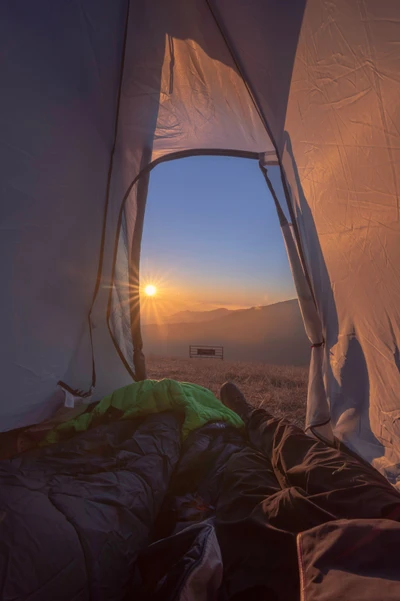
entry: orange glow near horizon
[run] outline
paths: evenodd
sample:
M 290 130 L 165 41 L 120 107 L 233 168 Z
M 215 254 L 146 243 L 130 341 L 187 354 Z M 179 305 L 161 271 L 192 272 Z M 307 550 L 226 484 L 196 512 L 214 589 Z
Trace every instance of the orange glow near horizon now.
M 171 316 L 177 313 L 185 311 L 208 311 L 223 308 L 234 310 L 243 309 L 258 305 L 266 305 L 281 300 L 273 295 L 253 297 L 250 291 L 238 289 L 234 282 L 229 282 L 226 286 L 223 282 L 211 280 L 209 286 L 204 286 L 202 282 L 190 279 L 186 272 L 183 278 L 178 272 L 176 265 L 167 272 L 162 272 L 147 264 L 142 267 L 140 294 L 142 324 L 162 324 Z
M 186 311 L 209 311 L 221 308 L 226 308 L 232 310 L 244 309 L 258 305 L 262 306 L 287 299 L 287 295 L 274 294 L 254 295 L 248 289 L 240 289 L 233 281 L 226 284 L 222 281 L 211 280 L 208 285 L 190 278 L 189 273 L 178 274 L 176 263 L 172 269 L 160 271 L 151 266 L 146 265 L 142 268 L 140 289 L 123 282 L 118 283 L 124 291 L 120 298 L 122 302 L 127 304 L 132 310 L 132 304 L 140 300 L 141 319 L 143 324 L 163 324 L 174 314 Z
M 141 312 L 143 323 L 162 323 L 168 315 L 180 310 L 180 303 L 176 301 L 176 291 L 171 286 L 166 275 L 160 276 L 153 272 L 149 273 L 148 270 L 142 278 L 141 295 Z
M 125 290 L 124 296 L 121 295 L 121 300 L 129 306 L 140 296 L 140 311 L 143 324 L 165 324 L 169 317 L 177 313 L 188 311 L 209 311 L 221 308 L 233 310 L 245 309 L 257 305 L 261 306 L 287 299 L 287 296 L 277 294 L 261 296 L 255 298 L 246 290 L 239 290 L 230 283 L 226 286 L 221 282 L 210 282 L 209 287 L 181 277 L 177 277 L 175 269 L 170 270 L 168 274 L 164 271 L 162 275 L 155 270 L 146 268 L 142 275 L 139 290 L 131 285 L 119 283 Z

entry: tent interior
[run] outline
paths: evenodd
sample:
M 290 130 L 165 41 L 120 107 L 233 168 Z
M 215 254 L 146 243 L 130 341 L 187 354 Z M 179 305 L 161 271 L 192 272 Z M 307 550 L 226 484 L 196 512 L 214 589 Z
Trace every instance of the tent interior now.
M 1 101 L 3 120 L 3 246 L 1 255 L 3 288 L 2 431 L 27 426 L 49 418 L 60 406 L 65 395 L 58 383 L 70 390 L 91 391 L 92 401 L 144 374 L 137 295 L 140 241 L 149 171 L 160 161 L 200 153 L 261 157 L 279 204 L 289 208 L 292 234 L 306 280 L 299 295 L 308 334 L 313 344 L 325 343 L 313 348 L 307 427 L 330 422 L 336 435 L 384 472 L 396 474 L 399 457 L 399 338 L 398 267 L 395 258 L 398 229 L 398 135 L 396 27 L 397 9 L 394 1 L 354 3 L 346 2 L 259 2 L 190 1 L 133 3 L 123 0 L 114 3 L 86 1 L 52 8 L 44 1 L 33 7 L 4 7 L 2 40 L 4 92 Z
M 0 98 L 2 222 L 0 263 L 2 278 L 2 392 L 0 428 L 3 433 L 82 412 L 82 408 L 147 375 L 140 329 L 139 282 L 140 247 L 150 173 L 160 162 L 201 154 L 245 157 L 257 160 L 276 205 L 308 337 L 312 345 L 306 430 L 332 444 L 335 437 L 397 485 L 400 480 L 400 308 L 399 215 L 400 111 L 398 101 L 400 65 L 398 42 L 399 4 L 394 0 L 246 0 L 141 0 L 86 0 L 56 3 L 44 0 L 37 2 L 4 2 L 0 9 L 2 93 Z

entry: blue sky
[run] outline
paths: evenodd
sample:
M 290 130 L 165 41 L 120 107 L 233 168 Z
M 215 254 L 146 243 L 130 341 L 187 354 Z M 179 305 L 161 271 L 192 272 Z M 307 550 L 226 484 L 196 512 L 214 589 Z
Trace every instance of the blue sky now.
M 267 304 L 296 296 L 274 204 L 255 160 L 220 157 L 193 157 L 164 163 L 156 167 L 151 174 L 143 237 L 141 266 L 143 284 L 155 284 L 159 290 L 158 298 L 153 298 L 152 303 L 165 304 L 167 313 L 185 309 L 205 310 L 223 306 L 235 308 Z

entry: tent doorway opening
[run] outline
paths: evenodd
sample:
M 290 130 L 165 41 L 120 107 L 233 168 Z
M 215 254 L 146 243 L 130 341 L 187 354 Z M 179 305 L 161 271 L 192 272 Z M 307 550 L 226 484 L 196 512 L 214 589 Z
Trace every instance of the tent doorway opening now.
M 147 360 L 153 356 L 187 359 L 190 344 L 223 345 L 226 360 L 280 365 L 305 366 L 309 360 L 309 344 L 305 334 L 276 208 L 255 160 L 233 157 L 200 156 L 180 159 L 160 164 L 151 173 L 149 184 L 141 250 L 140 283 L 141 327 L 144 353 Z

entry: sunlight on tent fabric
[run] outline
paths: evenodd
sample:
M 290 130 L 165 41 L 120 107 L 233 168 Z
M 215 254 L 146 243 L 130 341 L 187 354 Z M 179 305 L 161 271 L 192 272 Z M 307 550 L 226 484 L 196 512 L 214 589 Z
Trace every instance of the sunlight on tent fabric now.
M 275 152 L 273 146 L 250 97 L 247 92 L 245 84 L 234 66 L 226 48 L 221 48 L 225 59 L 225 63 L 215 59 L 196 41 L 192 39 L 178 39 L 167 35 L 166 40 L 157 120 L 152 153 L 152 161 L 172 152 L 185 151 L 191 146 L 198 148 L 209 148 L 238 149 L 252 151 L 256 148 L 261 151 Z M 232 127 L 232 122 L 239 124 L 246 123 L 246 127 Z M 207 33 L 201 32 L 202 36 L 207 37 Z

